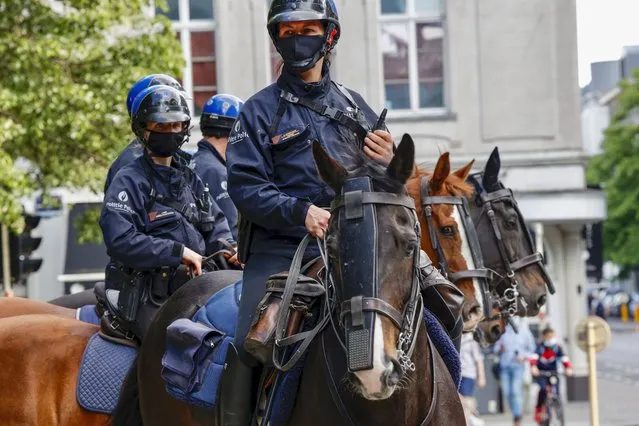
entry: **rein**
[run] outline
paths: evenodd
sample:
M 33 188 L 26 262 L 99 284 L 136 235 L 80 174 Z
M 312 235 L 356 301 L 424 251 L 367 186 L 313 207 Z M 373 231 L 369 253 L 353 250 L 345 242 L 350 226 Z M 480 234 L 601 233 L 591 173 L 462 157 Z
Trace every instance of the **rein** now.
M 322 317 L 313 329 L 287 337 L 285 335 L 288 319 L 288 311 L 299 275 L 303 256 L 312 237 L 306 234 L 296 251 L 287 278 L 276 325 L 273 364 L 279 371 L 288 371 L 296 364 L 315 338 L 330 322 L 337 340 L 344 351 L 350 372 L 372 368 L 372 353 L 373 339 L 366 339 L 373 334 L 374 325 L 373 315 L 378 314 L 387 317 L 399 330 L 397 352 L 402 377 L 417 368 L 411 359 L 414 351 L 421 326 L 424 304 L 420 290 L 419 267 L 420 251 L 418 246 L 414 251 L 410 296 L 402 312 L 377 296 L 377 274 L 376 270 L 377 252 L 375 244 L 371 258 L 360 259 L 351 257 L 356 254 L 361 256 L 362 250 L 357 253 L 341 251 L 342 257 L 339 267 L 342 276 L 361 272 L 357 267 L 371 267 L 367 262 L 373 260 L 372 283 L 372 288 L 363 287 L 361 293 L 368 289 L 370 294 L 357 294 L 345 299 L 339 307 L 338 323 L 346 338 L 344 343 L 334 319 L 338 307 L 335 299 L 338 291 L 343 293 L 353 289 L 340 289 L 335 285 L 326 246 L 327 232 L 323 242 L 317 241 L 325 267 L 324 279 L 319 279 L 326 291 Z M 377 231 L 376 205 L 399 206 L 410 210 L 415 218 L 415 230 L 419 246 L 421 233 L 415 210 L 414 201 L 406 195 L 372 191 L 369 177 L 347 179 L 342 195 L 336 197 L 331 204 L 331 221 L 336 220 L 340 234 L 346 241 L 353 240 L 352 236 L 371 234 L 371 228 Z M 344 419 L 353 424 L 340 396 L 327 358 L 323 335 L 321 336 L 325 367 L 328 371 L 328 382 L 334 402 Z M 433 395 L 426 418 L 420 425 L 428 424 L 434 414 L 437 398 L 434 358 L 434 348 L 427 334 L 428 343 L 431 353 L 431 383 Z M 288 347 L 297 344 L 288 360 L 284 360 Z M 376 244 L 377 232 L 372 240 Z M 352 191 L 347 189 L 350 183 Z M 352 270 L 346 270 L 348 264 Z M 358 282 L 364 282 L 361 276 Z
M 494 306 L 501 311 L 497 316 L 486 315 L 487 321 L 515 316 L 518 309 L 518 300 L 525 303 L 519 292 L 519 283 L 516 278 L 516 273 L 521 270 L 533 265 L 539 266 L 551 294 L 555 294 L 555 287 L 543 264 L 543 257 L 538 251 L 511 262 L 497 221 L 493 203 L 502 200 L 509 200 L 513 206 L 521 223 L 524 228 L 528 245 L 533 252 L 535 246 L 525 224 L 522 220 L 522 216 L 511 189 L 503 188 L 494 192 L 489 193 L 481 186 L 481 191 L 476 196 L 476 203 L 482 209 L 478 221 L 486 214 L 490 222 L 497 245 L 502 265 L 506 272 L 505 276 L 493 271 L 500 279 L 492 285 L 491 294 L 494 300 Z M 504 281 L 508 285 L 500 297 L 497 290 Z

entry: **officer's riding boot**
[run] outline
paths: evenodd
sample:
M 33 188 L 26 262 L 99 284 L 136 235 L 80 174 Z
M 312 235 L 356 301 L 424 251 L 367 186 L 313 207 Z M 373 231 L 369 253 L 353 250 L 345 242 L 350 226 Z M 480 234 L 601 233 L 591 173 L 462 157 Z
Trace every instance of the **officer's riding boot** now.
M 439 320 L 443 325 L 457 350 L 459 352 L 463 327 L 462 309 L 464 301 L 464 295 L 458 288 L 445 278 L 441 274 L 432 264 L 425 252 L 421 251 L 420 262 L 420 269 L 421 273 L 420 282 L 425 307 L 431 311 Z
M 227 426 L 249 426 L 256 406 L 257 390 L 255 376 L 260 367 L 252 368 L 243 363 L 238 356 L 236 347 L 231 343 L 228 348 L 227 355 L 225 361 L 225 368 L 220 385 L 221 387 L 219 403 L 219 424 Z
M 244 349 L 264 365 L 271 365 L 276 324 L 281 308 L 282 298 L 289 272 L 283 272 L 269 277 L 265 295 L 258 305 L 254 318 L 244 343 Z M 287 327 L 287 336 L 298 332 L 299 325 L 312 308 L 314 301 L 325 293 L 325 288 L 314 279 L 303 275 L 299 275 L 293 294 L 290 305 L 286 308 L 290 310 Z

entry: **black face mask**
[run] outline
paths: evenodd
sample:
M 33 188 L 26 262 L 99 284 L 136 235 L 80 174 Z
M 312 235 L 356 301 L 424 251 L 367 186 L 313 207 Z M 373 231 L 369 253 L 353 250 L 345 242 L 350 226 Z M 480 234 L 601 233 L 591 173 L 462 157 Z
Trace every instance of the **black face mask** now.
M 188 136 L 188 130 L 176 133 L 163 133 L 151 131 L 149 129 L 149 135 L 145 143 L 149 148 L 153 156 L 166 158 L 174 155 L 186 141 L 186 136 Z
M 323 55 L 318 54 L 323 48 L 325 41 L 325 36 L 294 36 L 290 37 L 283 37 L 278 39 L 277 46 L 284 61 L 284 65 L 292 71 L 303 72 L 310 70 Z

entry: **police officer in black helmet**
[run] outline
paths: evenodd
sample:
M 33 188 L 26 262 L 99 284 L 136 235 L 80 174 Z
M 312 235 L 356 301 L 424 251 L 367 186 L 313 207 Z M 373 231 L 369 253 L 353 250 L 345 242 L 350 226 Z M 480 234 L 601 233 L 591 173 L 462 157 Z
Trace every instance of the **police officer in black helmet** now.
M 239 235 L 240 250 L 245 266 L 240 312 L 236 334 L 236 343 L 240 352 L 257 306 L 265 291 L 265 283 L 270 275 L 289 269 L 294 252 L 305 233 L 323 239 L 330 213 L 321 207 L 329 205 L 335 194 L 317 175 L 310 142 L 317 139 L 333 158 L 342 158 L 350 143 L 361 145 L 368 156 L 385 165 L 389 164 L 393 154 L 393 140 L 386 130 L 372 130 L 379 118 L 359 94 L 340 85 L 330 78 L 330 56 L 340 37 L 341 30 L 336 7 L 332 0 L 274 0 L 270 6 L 267 26 L 271 39 L 284 60 L 282 72 L 276 83 L 265 88 L 247 100 L 230 134 L 227 152 L 228 191 L 240 214 Z M 304 261 L 309 261 L 320 254 L 315 246 L 307 251 Z M 248 363 L 252 357 L 241 353 Z
M 106 247 L 111 260 L 106 270 L 106 298 L 107 311 L 102 322 L 103 332 L 114 337 L 143 339 L 146 329 L 159 307 L 185 279 L 177 276 L 179 265 L 184 265 L 196 276 L 202 273 L 204 257 L 235 244 L 227 222 L 221 210 L 211 198 L 200 179 L 176 153 L 188 138 L 191 115 L 184 95 L 173 87 L 156 85 L 143 90 L 132 104 L 132 129 L 144 147 L 142 155 L 118 171 L 106 192 L 100 222 Z

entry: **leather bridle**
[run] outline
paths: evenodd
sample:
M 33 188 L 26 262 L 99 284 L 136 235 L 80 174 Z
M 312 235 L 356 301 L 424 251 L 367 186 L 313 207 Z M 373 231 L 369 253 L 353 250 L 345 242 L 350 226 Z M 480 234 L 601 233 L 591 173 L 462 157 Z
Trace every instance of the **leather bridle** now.
M 428 227 L 431 246 L 438 256 L 437 262 L 439 271 L 443 276 L 454 284 L 463 279 L 477 279 L 480 284 L 481 294 L 477 296 L 482 298 L 484 313 L 484 317 L 488 317 L 492 314 L 490 301 L 491 293 L 491 283 L 494 277 L 493 271 L 483 266 L 483 257 L 481 248 L 474 224 L 469 211 L 468 200 L 461 196 L 431 196 L 430 180 L 422 176 L 420 187 L 421 191 L 423 213 Z M 436 230 L 433 215 L 433 209 L 434 205 L 451 205 L 459 211 L 462 222 L 463 230 L 466 234 L 475 268 L 451 273 L 443 248 Z
M 492 272 L 500 278 L 491 285 L 491 295 L 494 301 L 493 307 L 500 309 L 500 314 L 495 316 L 487 315 L 487 321 L 515 316 L 518 309 L 518 301 L 523 299 L 519 292 L 519 283 L 516 277 L 516 272 L 536 264 L 540 269 L 551 294 L 555 294 L 555 287 L 543 264 L 543 256 L 538 252 L 532 252 L 535 246 L 529 233 L 511 189 L 503 187 L 496 191 L 488 193 L 482 185 L 475 185 L 476 189 L 475 202 L 477 206 L 482 209 L 478 219 L 478 223 L 484 214 L 488 217 L 496 243 L 502 266 L 506 272 L 504 276 L 494 271 Z M 526 230 L 525 234 L 528 246 L 532 253 L 514 261 L 510 260 L 495 213 L 494 203 L 505 200 L 509 201 L 515 210 L 522 227 Z M 506 287 L 501 296 L 497 290 L 505 283 Z M 477 182 L 481 181 L 474 174 L 472 178 Z

